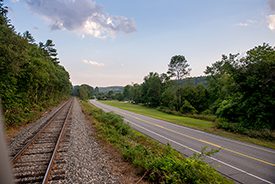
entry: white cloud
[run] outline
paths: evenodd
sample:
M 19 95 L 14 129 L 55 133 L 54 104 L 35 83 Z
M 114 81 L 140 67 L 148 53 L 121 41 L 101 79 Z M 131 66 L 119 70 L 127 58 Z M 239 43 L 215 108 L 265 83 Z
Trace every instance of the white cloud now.
M 275 31 L 275 13 L 274 15 L 275 11 L 275 0 L 268 0 L 268 4 L 270 11 L 270 13 L 267 17 L 268 28 L 272 31 Z
M 241 22 L 237 24 L 238 26 L 242 27 L 246 27 L 250 24 L 243 22 Z
M 83 62 L 87 64 L 94 65 L 92 66 L 102 67 L 106 65 L 103 63 L 99 63 L 95 61 L 89 60 L 84 59 Z
M 126 17 L 120 16 L 113 16 L 103 11 L 102 7 L 98 6 L 95 0 L 83 0 L 79 1 L 71 0 L 25 0 L 25 1 L 31 9 L 33 11 L 49 21 L 52 30 L 61 30 L 63 29 L 80 33 L 80 35 L 90 35 L 94 37 L 100 38 L 113 37 L 120 32 L 129 33 L 133 32 L 137 29 L 133 20 Z
M 249 19 L 243 22 L 238 23 L 237 26 L 244 27 L 246 27 L 256 23 L 256 21 L 254 20 Z
M 268 24 L 268 28 L 273 31 L 275 31 L 275 14 L 273 15 L 269 15 L 267 18 Z

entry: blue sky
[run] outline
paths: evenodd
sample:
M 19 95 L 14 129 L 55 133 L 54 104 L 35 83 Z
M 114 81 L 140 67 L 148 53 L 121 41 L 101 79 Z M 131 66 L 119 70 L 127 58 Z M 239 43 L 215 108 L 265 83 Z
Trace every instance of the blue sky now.
M 71 80 L 74 85 L 85 83 L 94 86 L 126 85 L 132 83 L 140 83 L 149 72 L 163 73 L 167 71 L 167 65 L 173 55 L 184 55 L 191 67 L 191 76 L 201 76 L 206 67 L 220 59 L 222 54 L 237 53 L 242 53 L 265 42 L 275 47 L 275 0 L 139 0 L 133 1 L 123 0 L 7 0 L 3 2 L 9 7 L 9 17 L 18 32 L 30 31 L 36 40 L 44 42 L 48 39 L 52 39 L 56 45 L 61 63 L 70 73 Z

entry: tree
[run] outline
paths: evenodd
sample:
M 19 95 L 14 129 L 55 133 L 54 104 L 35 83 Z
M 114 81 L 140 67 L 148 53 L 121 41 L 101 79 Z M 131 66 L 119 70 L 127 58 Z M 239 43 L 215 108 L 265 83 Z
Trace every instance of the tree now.
M 55 45 L 52 40 L 48 39 L 44 45 L 41 41 L 39 44 L 39 47 L 45 51 L 46 55 L 48 55 L 56 65 L 57 64 L 60 62 L 58 60 L 60 59 L 56 56 L 59 54 L 57 54 L 57 50 L 53 47 L 55 47 Z
M 175 77 L 177 81 L 176 81 L 178 85 L 177 93 L 177 105 L 176 110 L 179 110 L 181 106 L 181 98 L 179 90 L 179 81 L 185 77 L 186 76 L 190 74 L 191 69 L 189 67 L 188 69 L 189 65 L 187 62 L 187 61 L 184 56 L 180 55 L 176 55 L 172 57 L 169 64 L 168 65 L 168 69 L 167 73 L 171 78 Z
M 242 127 L 252 129 L 275 129 L 275 113 L 274 115 L 275 103 L 274 97 L 275 91 L 275 49 L 267 44 L 264 44 L 247 51 L 246 56 L 239 58 L 235 55 L 231 54 L 228 56 L 223 56 L 221 61 L 218 61 L 211 66 L 207 68 L 206 72 L 209 76 L 209 88 L 210 95 L 216 100 L 211 102 L 216 106 L 215 109 L 217 115 L 228 120 L 230 122 L 236 122 Z
M 205 69 L 205 74 L 208 75 L 207 79 L 208 83 L 209 101 L 210 99 L 212 113 L 214 113 L 215 114 L 217 110 L 220 103 L 228 98 L 233 94 L 237 93 L 236 88 L 236 84 L 233 78 L 232 73 L 235 67 L 236 69 L 236 60 L 238 56 L 238 54 L 229 54 L 229 56 L 223 55 L 221 60 L 216 62 L 210 66 L 207 66 L 206 71 Z
M 171 110 L 175 110 L 176 106 L 177 106 L 177 102 L 176 91 L 177 91 L 176 86 L 172 85 L 169 85 L 171 86 L 165 88 L 161 95 L 161 105 L 167 107 Z
M 184 101 L 182 107 L 180 108 L 180 112 L 184 114 L 193 114 L 197 113 L 197 110 L 191 105 L 189 101 L 185 100 Z
M 93 87 L 90 86 L 86 84 L 81 84 L 83 85 L 77 86 L 78 90 L 77 96 L 78 96 L 83 100 L 87 100 L 92 98 L 93 96 Z
M 114 91 L 110 90 L 111 91 L 108 91 L 106 95 L 107 97 L 107 99 L 114 99 L 115 94 Z
M 23 38 L 27 40 L 28 42 L 32 44 L 33 42 L 34 44 L 35 40 L 29 31 L 25 31 L 23 34 Z
M 181 87 L 180 90 L 179 90 L 181 94 L 181 101 L 183 102 L 186 100 L 191 104 L 196 111 L 200 113 L 208 108 L 208 94 L 206 88 L 202 85 L 196 85 L 198 86 L 192 85 L 188 85 Z
M 7 127 L 22 122 L 28 121 L 33 116 L 34 112 L 41 110 L 59 102 L 70 95 L 72 86 L 69 79 L 69 75 L 63 66 L 52 62 L 52 61 L 48 54 L 45 54 L 45 50 L 41 49 L 38 45 L 31 43 L 31 34 L 27 32 L 21 36 L 20 34 L 15 32 L 13 27 L 9 22 L 6 16 L 7 12 L 7 8 L 3 6 L 3 1 L 0 0 L 0 97 L 3 103 L 3 110 L 5 117 Z
M 75 96 L 79 96 L 79 90 L 80 86 L 78 85 L 74 86 L 73 85 L 72 95 Z
M 123 95 L 125 100 L 130 100 L 131 96 L 130 91 L 131 85 L 126 85 L 123 90 Z
M 99 87 L 95 87 L 94 92 L 95 95 L 99 93 Z
M 114 99 L 119 101 L 123 101 L 124 100 L 124 96 L 123 93 L 118 93 L 114 94 Z
M 268 45 L 264 43 L 264 44 L 247 51 L 247 56 L 241 58 L 239 62 L 237 67 L 232 75 L 237 86 L 236 87 L 237 91 L 241 94 L 239 100 L 240 98 L 240 108 L 242 112 L 240 119 L 243 124 L 248 127 L 252 127 L 256 129 L 261 128 L 275 129 L 275 113 L 274 115 L 275 104 L 275 48 Z
M 141 85 L 140 85 L 136 83 L 132 85 L 130 89 L 130 98 L 131 96 L 130 100 L 134 103 L 137 104 L 142 102 L 142 90 Z
M 162 83 L 158 73 L 156 73 L 150 72 L 149 75 L 144 78 L 144 81 L 142 85 L 142 93 L 143 101 L 148 105 L 152 107 L 155 107 L 159 106 L 161 97 L 162 89 Z
M 187 62 L 187 61 L 184 56 L 180 55 L 176 55 L 172 57 L 170 62 L 168 66 L 168 70 L 167 74 L 172 78 L 175 77 L 178 81 L 182 79 L 186 76 L 190 74 L 191 69 L 189 67 L 188 69 L 189 65 Z
M 3 1 L 4 0 L 0 0 L 0 25 L 7 25 L 8 20 L 7 16 L 8 10 L 7 6 L 4 6 Z

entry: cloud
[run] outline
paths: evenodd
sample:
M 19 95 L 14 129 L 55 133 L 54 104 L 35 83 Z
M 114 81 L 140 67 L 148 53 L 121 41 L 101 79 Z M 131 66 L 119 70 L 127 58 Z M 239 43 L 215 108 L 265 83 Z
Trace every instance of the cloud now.
M 83 62 L 87 64 L 94 65 L 92 66 L 102 67 L 106 65 L 103 63 L 99 63 L 95 61 L 88 60 L 84 59 Z
M 83 0 L 79 1 L 73 0 L 25 0 L 25 1 L 31 9 L 34 12 L 42 16 L 50 22 L 50 26 L 52 30 L 66 30 L 78 32 L 82 35 L 90 35 L 99 38 L 113 37 L 120 32 L 129 33 L 133 32 L 137 29 L 133 20 L 126 17 L 120 16 L 113 16 L 103 11 L 102 7 L 98 6 L 95 0 Z
M 273 31 L 275 31 L 275 14 L 273 15 L 269 15 L 267 18 L 268 24 L 268 28 Z
M 254 20 L 249 19 L 243 22 L 238 23 L 237 26 L 244 27 L 246 27 L 256 23 L 256 21 Z
M 243 22 L 241 22 L 236 25 L 242 27 L 246 27 L 250 24 Z
M 275 13 L 274 15 L 275 11 L 275 0 L 268 0 L 268 3 L 271 14 L 267 16 L 267 19 L 268 27 L 271 31 L 275 31 Z

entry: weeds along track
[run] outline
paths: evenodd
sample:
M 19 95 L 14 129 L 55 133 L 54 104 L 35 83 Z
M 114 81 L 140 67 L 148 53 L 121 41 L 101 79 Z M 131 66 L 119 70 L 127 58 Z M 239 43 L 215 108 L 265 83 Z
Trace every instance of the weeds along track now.
M 71 121 L 71 111 L 73 104 L 73 99 L 71 99 L 59 108 L 57 112 L 53 114 L 53 115 L 30 139 L 26 141 L 26 144 L 20 148 L 16 154 L 12 158 L 12 162 L 14 175 L 16 183 L 54 183 L 65 179 L 65 170 L 62 168 L 65 164 L 64 153 L 66 153 L 68 149 Z

